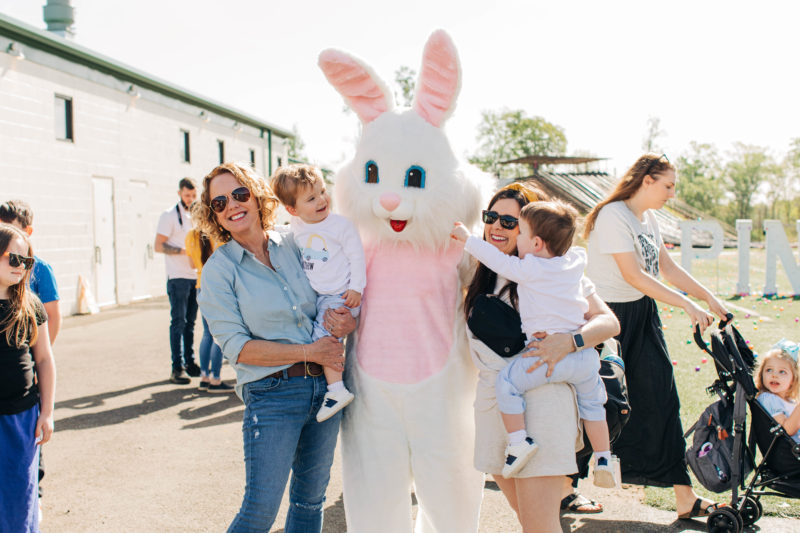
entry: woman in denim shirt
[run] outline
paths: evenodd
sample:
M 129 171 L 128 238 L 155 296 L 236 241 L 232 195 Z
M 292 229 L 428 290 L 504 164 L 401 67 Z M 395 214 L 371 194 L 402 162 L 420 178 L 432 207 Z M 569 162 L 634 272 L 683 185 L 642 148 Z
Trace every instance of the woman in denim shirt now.
M 331 336 L 311 343 L 312 324 L 316 314 L 316 296 L 301 268 L 300 255 L 291 235 L 272 229 L 278 202 L 267 184 L 248 167 L 227 163 L 214 168 L 204 179 L 200 210 L 200 230 L 224 244 L 210 257 L 203 270 L 200 306 L 214 337 L 237 374 L 236 392 L 246 405 L 243 422 L 244 453 L 247 481 L 242 505 L 228 532 L 268 531 L 275 520 L 290 471 L 293 475 L 289 494 L 290 505 L 285 525 L 286 533 L 321 532 L 325 491 L 329 480 L 341 413 L 319 424 L 315 418 L 327 386 L 322 370 L 326 366 L 341 372 L 344 365 L 342 344 Z M 326 317 L 326 327 L 338 338 L 355 329 L 355 321 L 346 310 L 342 313 L 331 312 Z

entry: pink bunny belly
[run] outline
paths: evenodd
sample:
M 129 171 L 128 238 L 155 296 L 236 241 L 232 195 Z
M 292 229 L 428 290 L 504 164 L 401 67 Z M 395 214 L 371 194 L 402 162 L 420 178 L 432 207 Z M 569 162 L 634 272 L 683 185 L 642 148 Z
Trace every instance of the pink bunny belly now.
M 446 363 L 452 345 L 453 327 L 459 287 L 456 267 L 462 252 L 462 247 L 452 246 L 441 252 L 414 250 L 409 246 L 387 246 L 367 252 L 367 286 L 364 292 L 359 330 L 357 356 L 361 368 L 372 377 L 393 383 L 417 383 L 440 371 Z

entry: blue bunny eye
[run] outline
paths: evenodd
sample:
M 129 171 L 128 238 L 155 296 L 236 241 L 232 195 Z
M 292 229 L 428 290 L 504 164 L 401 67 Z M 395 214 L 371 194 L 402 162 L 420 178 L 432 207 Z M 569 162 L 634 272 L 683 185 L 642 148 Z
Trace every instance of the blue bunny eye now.
M 425 171 L 421 166 L 413 165 L 407 169 L 404 183 L 405 187 L 425 188 Z
M 379 178 L 378 165 L 373 161 L 371 160 L 366 163 L 365 168 L 365 182 L 375 184 L 379 182 Z

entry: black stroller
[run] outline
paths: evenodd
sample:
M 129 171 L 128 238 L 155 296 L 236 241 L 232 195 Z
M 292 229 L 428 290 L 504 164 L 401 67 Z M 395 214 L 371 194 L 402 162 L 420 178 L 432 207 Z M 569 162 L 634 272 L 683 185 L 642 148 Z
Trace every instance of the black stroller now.
M 712 357 L 719 377 L 707 390 L 718 395 L 721 401 L 708 409 L 704 415 L 713 407 L 728 414 L 720 416 L 720 420 L 701 419 L 689 432 L 711 423 L 718 424 L 713 431 L 721 437 L 720 447 L 726 457 L 719 457 L 721 466 L 714 466 L 717 476 L 713 480 L 699 472 L 692 460 L 697 456 L 703 457 L 702 444 L 695 441 L 695 445 L 687 450 L 687 460 L 701 483 L 709 489 L 717 492 L 732 490 L 731 506 L 721 507 L 710 514 L 707 521 L 707 532 L 712 533 L 738 533 L 761 518 L 763 511 L 760 496 L 773 495 L 800 499 L 800 447 L 756 400 L 757 391 L 752 375 L 755 360 L 752 352 L 740 334 L 731 324 L 733 316 L 728 314 L 727 320 L 720 323 L 718 330 L 711 333 L 710 349 L 696 328 L 694 338 L 697 345 Z M 749 442 L 745 441 L 747 405 L 751 413 Z M 761 463 L 756 463 L 756 445 L 762 456 Z M 754 473 L 749 483 L 745 482 L 750 471 Z

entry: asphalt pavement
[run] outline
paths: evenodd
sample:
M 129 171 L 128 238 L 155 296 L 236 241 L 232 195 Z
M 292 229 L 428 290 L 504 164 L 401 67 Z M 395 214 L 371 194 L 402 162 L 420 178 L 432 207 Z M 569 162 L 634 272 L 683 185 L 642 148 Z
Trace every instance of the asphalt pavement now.
M 42 531 L 46 533 L 125 532 L 224 532 L 240 506 L 244 485 L 241 421 L 243 406 L 234 394 L 198 393 L 196 377 L 188 387 L 169 383 L 170 360 L 168 339 L 169 303 L 163 298 L 105 310 L 96 315 L 67 317 L 54 349 L 57 365 L 56 421 L 53 439 L 44 447 L 45 465 Z M 642 490 L 636 487 L 603 492 L 584 480 L 581 491 L 604 502 L 605 512 L 593 515 L 562 514 L 563 531 L 592 532 L 659 532 L 706 531 L 704 521 L 675 521 L 675 514 L 642 505 Z M 484 491 L 480 529 L 484 533 L 522 531 L 497 486 L 489 481 Z M 327 493 L 324 532 L 346 533 L 341 480 L 341 461 L 337 452 Z M 800 530 L 794 519 L 763 518 L 758 524 L 763 532 L 778 533 Z M 273 531 L 281 531 L 288 503 L 286 495 Z M 223 364 L 223 379 L 234 383 L 234 371 Z M 199 344 L 201 329 L 198 324 L 195 345 Z

